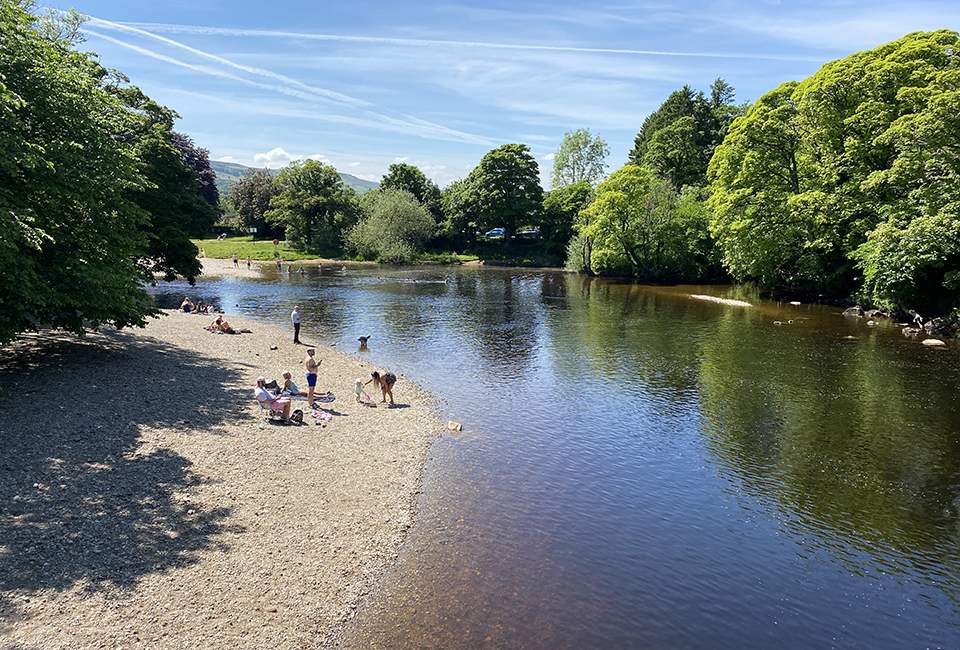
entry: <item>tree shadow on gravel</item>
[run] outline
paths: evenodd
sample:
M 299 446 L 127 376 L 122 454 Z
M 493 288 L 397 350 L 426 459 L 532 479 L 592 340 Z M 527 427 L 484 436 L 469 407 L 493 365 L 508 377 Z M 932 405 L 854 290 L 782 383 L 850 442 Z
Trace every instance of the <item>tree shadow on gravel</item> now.
M 187 501 L 189 490 L 206 480 L 191 470 L 189 460 L 140 436 L 143 428 L 183 430 L 183 435 L 201 435 L 227 420 L 238 422 L 252 417 L 242 408 L 250 403 L 250 393 L 233 388 L 239 372 L 224 367 L 222 362 L 180 350 L 141 335 L 114 331 L 77 338 L 51 333 L 27 337 L 3 350 L 0 370 L 0 632 L 24 616 L 20 602 L 34 592 L 81 587 L 92 592 L 130 589 L 142 576 L 196 563 L 199 552 L 224 546 L 213 538 L 225 532 L 243 532 L 223 525 L 230 508 L 205 509 Z

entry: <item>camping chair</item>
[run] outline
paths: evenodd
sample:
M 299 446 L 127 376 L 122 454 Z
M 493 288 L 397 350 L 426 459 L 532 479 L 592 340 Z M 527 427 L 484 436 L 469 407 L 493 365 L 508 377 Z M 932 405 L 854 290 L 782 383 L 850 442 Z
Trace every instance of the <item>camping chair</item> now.
M 262 413 L 266 413 L 269 419 L 274 419 L 278 418 L 282 420 L 283 418 L 283 412 L 271 409 L 271 405 L 264 401 L 260 401 L 258 398 L 257 403 L 259 406 Z

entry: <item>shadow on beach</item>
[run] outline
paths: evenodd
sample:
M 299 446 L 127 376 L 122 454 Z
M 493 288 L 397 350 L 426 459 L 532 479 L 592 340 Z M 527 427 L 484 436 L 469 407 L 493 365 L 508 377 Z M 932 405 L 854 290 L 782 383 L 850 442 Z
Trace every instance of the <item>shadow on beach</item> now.
M 225 547 L 214 538 L 226 532 L 243 533 L 223 525 L 230 508 L 205 509 L 189 502 L 190 489 L 206 480 L 191 469 L 191 463 L 162 442 L 170 436 L 215 435 L 207 432 L 229 419 L 235 422 L 250 417 L 238 407 L 249 400 L 249 394 L 235 389 L 239 370 L 226 368 L 221 361 L 174 348 L 143 335 L 112 331 L 78 338 L 56 333 L 28 336 L 4 349 L 0 365 L 0 632 L 24 616 L 13 597 L 49 590 L 63 591 L 78 587 L 90 592 L 132 589 L 142 576 L 192 564 L 200 551 Z

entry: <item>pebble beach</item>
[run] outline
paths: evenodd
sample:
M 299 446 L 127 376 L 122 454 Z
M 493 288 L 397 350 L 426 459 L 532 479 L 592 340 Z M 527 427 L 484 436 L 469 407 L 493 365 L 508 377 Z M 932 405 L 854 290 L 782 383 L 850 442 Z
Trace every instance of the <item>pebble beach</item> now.
M 168 312 L 142 329 L 105 330 L 78 337 L 50 331 L 25 335 L 2 351 L 0 375 L 0 647 L 19 648 L 336 648 L 342 627 L 396 557 L 413 519 L 429 446 L 444 431 L 431 397 L 398 372 L 394 407 L 367 407 L 354 402 L 354 381 L 380 367 L 304 338 L 305 345 L 294 345 L 289 331 L 231 316 L 231 326 L 253 330 L 245 335 L 214 334 L 203 329 L 214 317 Z M 267 419 L 252 395 L 257 376 L 279 379 L 286 369 L 304 387 L 302 360 L 311 344 L 320 363 L 318 391 L 332 390 L 336 400 L 318 404 L 331 419 L 316 419 L 303 401 L 293 403 L 305 411 L 304 424 L 296 427 Z

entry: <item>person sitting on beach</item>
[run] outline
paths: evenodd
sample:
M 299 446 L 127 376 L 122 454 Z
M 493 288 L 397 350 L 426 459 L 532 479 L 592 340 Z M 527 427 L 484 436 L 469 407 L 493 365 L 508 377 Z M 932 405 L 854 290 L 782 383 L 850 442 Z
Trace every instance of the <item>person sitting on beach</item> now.
M 236 330 L 230 326 L 228 322 L 221 317 L 218 317 L 214 322 L 217 331 L 229 334 L 252 333 L 250 329 L 242 329 Z
M 265 388 L 266 378 L 262 376 L 257 379 L 255 391 L 256 398 L 263 406 L 268 406 L 271 411 L 281 411 L 285 423 L 290 424 L 295 423 L 290 419 L 292 402 L 288 396 L 274 396 Z
M 181 302 L 180 310 L 186 313 L 190 313 L 194 308 L 193 304 L 190 301 L 188 297 L 184 297 L 182 304 Z
M 284 381 L 280 389 L 280 395 L 309 397 L 309 395 L 307 390 L 300 389 L 292 380 L 292 373 L 288 371 L 283 373 Z M 314 397 L 320 399 L 330 396 L 328 391 L 323 393 L 315 393 Z
M 381 389 L 383 397 L 381 403 L 386 402 L 388 394 L 390 399 L 390 404 L 394 404 L 394 399 L 392 393 L 392 388 L 396 382 L 396 376 L 392 373 L 386 372 L 381 376 L 379 372 L 373 371 L 371 374 L 371 379 L 364 384 L 364 386 L 372 383 Z

